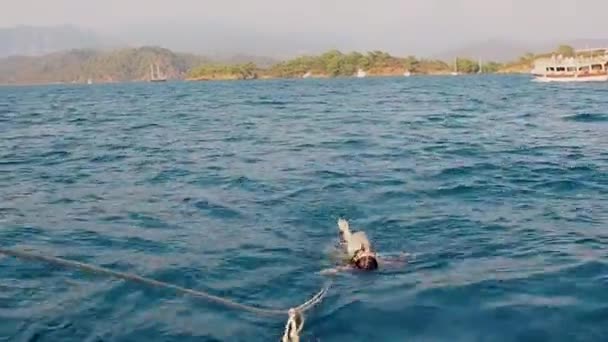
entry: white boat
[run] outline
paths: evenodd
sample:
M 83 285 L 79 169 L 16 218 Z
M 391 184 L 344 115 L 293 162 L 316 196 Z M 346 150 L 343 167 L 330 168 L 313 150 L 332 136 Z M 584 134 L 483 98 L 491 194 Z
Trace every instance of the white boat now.
M 534 64 L 534 68 L 531 72 L 535 77 L 534 81 L 539 82 L 603 82 L 608 81 L 608 49 L 594 49 L 590 50 L 577 50 L 574 57 L 565 57 L 561 55 L 554 55 L 549 58 L 540 58 L 535 60 Z M 598 51 L 602 52 L 594 56 L 593 54 Z
M 537 77 L 532 81 L 543 83 L 554 82 L 604 82 L 608 81 L 608 75 L 598 75 L 594 76 L 589 76 L 567 77 L 550 77 L 552 76 L 547 77 L 543 76 Z
M 452 72 L 451 73 L 452 76 L 457 76 L 459 75 L 458 68 L 458 58 L 455 59 L 454 67 L 454 71 Z
M 87 81 L 87 84 L 90 85 L 94 82 L 92 80 L 90 77 Z
M 310 78 L 312 75 L 313 74 L 309 71 L 303 75 L 302 78 Z
M 356 77 L 361 78 L 363 78 L 367 76 L 366 72 L 361 69 L 358 69 L 356 76 Z
M 150 64 L 150 82 L 164 82 L 168 79 L 162 74 L 161 75 L 160 69 L 158 63 L 153 64 L 155 65 Z
M 410 77 L 411 76 L 411 72 L 408 70 L 406 70 L 403 75 L 406 77 Z

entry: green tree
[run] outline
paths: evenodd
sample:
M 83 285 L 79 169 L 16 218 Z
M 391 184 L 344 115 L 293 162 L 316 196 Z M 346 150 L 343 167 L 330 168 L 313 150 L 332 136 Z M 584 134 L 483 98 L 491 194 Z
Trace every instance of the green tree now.
M 418 71 L 419 61 L 413 56 L 408 56 L 407 58 L 403 59 L 403 67 L 407 70 L 412 71 L 410 72 Z
M 479 66 L 478 62 L 476 62 L 470 59 L 464 58 L 458 58 L 457 61 L 458 71 L 462 73 L 474 73 L 478 71 L 479 70 Z
M 483 70 L 481 70 L 485 73 L 495 73 L 499 71 L 503 66 L 502 64 L 494 62 L 483 63 Z
M 325 61 L 325 68 L 328 74 L 331 76 L 335 77 L 340 75 L 341 73 L 341 69 L 342 59 L 338 56 L 334 56 Z

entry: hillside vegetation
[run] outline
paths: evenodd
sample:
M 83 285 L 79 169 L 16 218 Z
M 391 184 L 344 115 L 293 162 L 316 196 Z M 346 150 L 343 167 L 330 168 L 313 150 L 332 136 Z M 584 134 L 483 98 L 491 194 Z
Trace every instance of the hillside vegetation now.
M 317 56 L 305 56 L 262 66 L 245 61 L 243 57 L 222 63 L 197 55 L 176 53 L 166 49 L 154 47 L 120 49 L 106 52 L 86 49 L 54 53 L 38 57 L 27 57 L 19 56 L 0 59 L 0 84 L 67 83 L 83 83 L 90 79 L 94 82 L 110 82 L 143 81 L 150 80 L 150 65 L 158 65 L 162 74 L 169 79 L 208 80 L 228 80 L 266 78 L 300 78 L 307 73 L 312 77 L 353 77 L 360 68 L 370 76 L 402 76 L 406 71 L 413 74 L 428 75 L 449 74 L 457 69 L 459 73 L 467 74 L 478 73 L 480 66 L 477 60 L 466 58 L 459 58 L 450 63 L 439 60 L 425 59 L 412 56 L 406 57 L 397 57 L 382 51 L 373 51 L 365 53 L 355 52 L 344 53 L 337 50 L 332 50 Z M 512 62 L 503 64 L 488 62 L 481 66 L 482 73 L 529 73 L 535 59 L 555 53 L 569 56 L 574 54 L 574 50 L 568 46 L 561 46 L 553 52 L 536 55 L 529 53 Z
M 169 79 L 182 79 L 188 71 L 195 66 L 206 62 L 206 59 L 198 56 L 186 54 L 178 54 L 166 49 L 151 47 L 143 48 L 121 49 L 108 52 L 103 52 L 92 50 L 72 50 L 65 52 L 60 52 L 38 57 L 11 57 L 0 59 L 0 83 L 6 84 L 45 83 L 58 83 L 85 82 L 89 79 L 95 82 L 118 82 L 144 80 L 150 79 L 150 64 L 158 63 L 161 72 Z
M 268 70 L 268 74 L 275 77 L 300 77 L 309 71 L 313 76 L 328 77 L 336 77 L 353 76 L 360 69 L 366 71 L 369 76 L 380 76 L 401 75 L 407 71 L 416 74 L 446 74 L 451 72 L 454 67 L 440 60 L 419 59 L 412 56 L 404 58 L 396 57 L 381 51 L 374 51 L 364 54 L 357 52 L 353 52 L 346 54 L 336 50 L 331 50 L 319 56 L 304 56 L 276 64 Z M 477 63 L 466 59 L 460 59 L 459 67 L 473 72 L 477 72 Z
M 236 80 L 253 79 L 258 77 L 258 67 L 252 63 L 228 65 L 216 64 L 210 64 L 206 63 L 198 66 L 190 70 L 187 75 L 187 80 Z

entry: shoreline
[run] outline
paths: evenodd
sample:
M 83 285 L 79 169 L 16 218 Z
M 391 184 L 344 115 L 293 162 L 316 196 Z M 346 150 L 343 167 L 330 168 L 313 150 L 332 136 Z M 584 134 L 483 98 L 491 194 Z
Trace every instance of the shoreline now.
M 359 79 L 355 76 L 341 76 L 333 77 L 326 75 L 313 75 L 307 78 L 299 77 L 285 77 L 263 76 L 249 79 L 245 79 L 236 77 L 210 77 L 170 79 L 163 83 L 188 82 L 192 83 L 201 82 L 244 81 L 267 80 L 301 80 L 303 81 L 308 79 L 317 80 L 323 79 L 328 80 L 334 79 L 338 80 L 351 79 Z M 145 80 L 129 80 L 125 81 L 100 81 L 89 84 L 85 82 L 48 82 L 14 83 L 0 83 L 0 87 L 16 87 L 39 86 L 47 86 L 56 85 L 67 86 L 71 85 L 76 86 L 89 86 L 115 84 L 142 83 L 156 83 Z M 486 76 L 490 75 L 497 76 L 529 75 L 529 72 L 499 72 L 492 73 L 452 75 L 448 73 L 411 74 L 411 76 L 405 76 L 401 74 L 396 74 L 388 75 L 384 74 L 368 75 L 363 78 L 401 78 L 405 79 L 413 77 L 448 77 L 453 78 L 457 77 Z

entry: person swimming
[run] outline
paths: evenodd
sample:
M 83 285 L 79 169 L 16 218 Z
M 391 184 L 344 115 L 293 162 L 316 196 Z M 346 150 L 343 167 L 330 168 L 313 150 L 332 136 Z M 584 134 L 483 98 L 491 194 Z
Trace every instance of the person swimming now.
M 403 264 L 405 260 L 403 255 L 399 258 L 393 258 L 389 259 L 385 258 L 380 259 L 377 253 L 373 247 L 365 232 L 359 231 L 353 233 L 347 220 L 341 218 L 338 220 L 339 236 L 339 240 L 342 248 L 342 252 L 345 256 L 344 260 L 346 264 L 333 268 L 322 271 L 321 274 L 333 274 L 343 270 L 356 269 L 366 271 L 373 271 L 378 269 L 380 265 L 397 264 Z
M 349 224 L 345 219 L 340 218 L 338 221 L 340 240 L 344 246 L 348 257 L 349 257 L 349 265 L 350 265 L 358 269 L 370 271 L 378 269 L 378 262 L 376 253 L 375 253 L 367 236 L 362 230 L 354 233 L 351 232 Z

